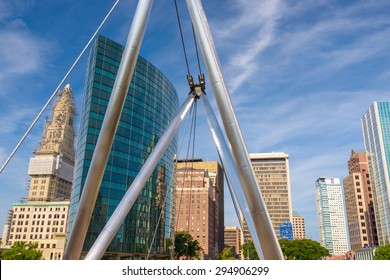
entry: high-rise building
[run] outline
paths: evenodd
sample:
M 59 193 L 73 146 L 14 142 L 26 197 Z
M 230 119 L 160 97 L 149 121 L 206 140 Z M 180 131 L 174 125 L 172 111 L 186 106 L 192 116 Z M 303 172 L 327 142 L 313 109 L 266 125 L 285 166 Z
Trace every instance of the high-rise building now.
M 287 221 L 283 222 L 285 223 L 279 225 L 280 238 L 283 239 L 293 240 L 294 239 L 293 230 L 293 226 L 291 222 Z
M 343 180 L 343 184 L 345 197 L 346 209 L 351 250 L 356 251 L 369 246 L 378 246 L 378 241 L 372 197 L 371 186 L 371 181 L 366 154 L 364 151 L 360 152 L 352 150 L 348 165 L 349 175 Z
M 292 221 L 291 191 L 290 190 L 289 162 L 289 158 L 288 154 L 282 153 L 258 153 L 256 154 L 249 154 L 258 185 L 261 191 L 277 237 L 280 237 L 279 230 L 279 225 L 284 223 L 286 221 Z
M 232 248 L 232 251 L 236 258 L 240 259 L 240 255 L 241 253 L 240 249 L 241 243 L 241 230 L 236 226 L 225 226 L 224 231 L 224 246 Z
M 74 129 L 73 125 L 75 112 L 74 97 L 69 83 L 59 94 L 53 109 L 52 117 L 46 121 L 43 136 L 38 150 L 34 151 L 35 156 L 30 159 L 28 173 L 31 177 L 27 203 L 14 204 L 3 231 L 3 244 L 8 247 L 13 245 L 16 241 L 37 242 L 38 248 L 43 254 L 43 259 L 62 259 L 65 246 L 66 228 L 68 216 L 70 194 L 73 179 L 74 159 Z
M 320 177 L 316 182 L 316 197 L 317 213 L 320 241 L 321 245 L 328 249 L 331 255 L 344 255 L 348 250 L 348 239 L 346 227 L 343 197 L 342 189 L 339 178 L 330 178 Z
M 120 120 L 99 191 L 98 196 L 84 243 L 82 254 L 83 256 L 91 247 L 111 216 L 171 120 L 178 113 L 178 96 L 172 84 L 163 73 L 144 58 L 139 57 L 137 61 Z M 174 156 L 177 149 L 177 138 L 175 137 L 135 202 L 132 208 L 107 249 L 106 254 L 116 258 L 145 258 L 150 248 L 150 258 L 166 258 L 166 242 L 172 238 L 171 234 L 174 226 L 172 219 L 172 207 L 171 200 L 173 193 Z M 75 175 L 71 199 L 69 222 L 67 233 L 70 233 L 86 178 L 117 73 L 124 47 L 106 38 L 99 36 L 92 46 L 87 67 L 85 86 L 76 156 Z
M 365 149 L 367 153 L 370 175 L 373 201 L 378 239 L 379 245 L 383 245 L 390 244 L 390 101 L 385 102 L 374 102 L 362 118 L 362 126 Z
M 304 239 L 306 238 L 305 225 L 304 217 L 300 216 L 297 212 L 293 211 L 292 223 L 293 225 L 293 231 L 294 239 Z
M 223 249 L 224 238 L 223 197 L 223 174 L 221 166 L 218 162 L 205 162 L 199 158 L 192 160 L 179 160 L 177 164 L 176 179 L 177 184 L 176 195 L 176 231 L 189 231 L 194 239 L 198 240 L 199 244 L 204 248 L 204 254 L 201 258 L 209 259 L 217 256 Z
M 46 121 L 43 137 L 38 150 L 34 151 L 35 156 L 30 159 L 28 173 L 31 177 L 28 197 L 28 201 L 48 201 L 69 200 L 73 181 L 74 161 L 74 140 L 75 136 L 74 129 L 74 121 L 75 109 L 73 93 L 69 84 L 58 95 L 58 99 L 53 108 L 53 114 L 52 119 Z

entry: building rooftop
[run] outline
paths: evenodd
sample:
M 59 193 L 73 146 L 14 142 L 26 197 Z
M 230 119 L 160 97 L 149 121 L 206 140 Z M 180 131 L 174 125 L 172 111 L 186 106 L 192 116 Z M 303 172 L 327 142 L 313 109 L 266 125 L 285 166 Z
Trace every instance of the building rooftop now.
M 288 158 L 289 156 L 289 155 L 283 152 L 274 152 L 270 153 L 249 153 L 249 157 L 252 159 L 256 159 L 271 158 Z

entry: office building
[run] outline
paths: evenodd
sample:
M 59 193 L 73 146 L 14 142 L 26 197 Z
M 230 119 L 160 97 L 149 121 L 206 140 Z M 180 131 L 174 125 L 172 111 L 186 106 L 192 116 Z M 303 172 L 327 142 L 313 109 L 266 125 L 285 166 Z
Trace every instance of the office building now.
M 192 160 L 179 160 L 177 164 L 176 179 L 177 183 L 176 196 L 176 231 L 189 231 L 194 239 L 198 240 L 199 244 L 204 248 L 204 253 L 201 258 L 209 259 L 217 256 L 223 249 L 224 236 L 223 225 L 223 175 L 221 166 L 216 162 L 205 162 L 199 158 Z
M 8 215 L 8 218 L 3 231 L 3 245 L 8 248 L 18 241 L 31 242 L 38 242 L 38 248 L 42 253 L 42 258 L 48 260 L 61 260 L 64 252 L 66 227 L 68 218 L 69 202 L 73 178 L 74 158 L 74 119 L 75 113 L 74 96 L 69 83 L 58 95 L 52 111 L 52 116 L 46 120 L 43 136 L 38 149 L 34 152 L 34 156 L 30 160 L 28 171 L 30 179 L 27 203 L 14 204 Z
M 369 166 L 373 202 L 375 215 L 378 240 L 380 246 L 390 244 L 390 101 L 385 102 L 374 102 L 362 118 L 362 126 L 364 143 Z
M 306 237 L 305 224 L 304 217 L 300 216 L 297 212 L 293 211 L 292 223 L 293 225 L 293 231 L 294 239 L 305 239 Z
M 85 240 L 82 253 L 82 258 L 93 244 L 111 216 L 171 120 L 178 112 L 178 96 L 172 84 L 163 73 L 144 58 L 139 57 L 136 64 L 112 147 L 99 191 L 97 199 Z M 107 249 L 105 254 L 112 258 L 123 259 L 145 259 L 150 248 L 150 258 L 163 258 L 167 257 L 166 244 L 167 240 L 171 240 L 173 227 L 171 202 L 173 191 L 174 156 L 177 151 L 177 138 L 175 137 L 135 202 L 132 208 Z M 76 155 L 75 176 L 71 199 L 69 222 L 67 234 L 71 231 L 85 181 L 112 90 L 124 47 L 100 35 L 95 41 L 91 49 L 87 67 L 79 136 Z
M 53 108 L 52 118 L 46 121 L 43 136 L 38 150 L 34 151 L 34 156 L 30 160 L 28 171 L 28 175 L 31 176 L 29 188 L 28 201 L 52 201 L 69 200 L 73 181 L 74 161 L 74 140 L 75 136 L 74 129 L 74 123 L 75 109 L 73 93 L 69 84 L 59 93 L 57 101 Z
M 292 221 L 291 191 L 290 190 L 289 159 L 288 154 L 282 153 L 259 153 L 257 154 L 249 154 L 256 179 L 261 191 L 275 231 L 278 238 L 280 237 L 279 230 L 279 225 L 284 223 L 286 221 Z M 248 233 L 244 233 L 244 237 L 248 235 Z
M 240 259 L 241 249 L 240 251 L 241 241 L 241 231 L 238 227 L 234 226 L 225 226 L 224 231 L 224 246 L 227 247 L 232 248 L 232 253 L 237 257 L 235 258 Z
M 5 244 L 8 248 L 13 245 L 16 241 L 33 242 L 38 242 L 38 250 L 42 251 L 42 259 L 47 260 L 61 260 L 65 249 L 66 228 L 68 216 L 69 205 L 69 201 L 64 202 L 32 202 L 20 204 L 14 204 L 10 214 L 9 224 L 5 225 L 9 228 L 9 233 L 3 233 L 3 237 L 5 234 Z
M 185 160 L 178 160 L 177 164 L 177 168 L 184 168 L 191 167 L 197 169 L 202 169 L 207 170 L 212 186 L 212 199 L 215 204 L 215 234 L 216 238 L 215 243 L 216 252 L 221 253 L 224 247 L 224 176 L 222 168 L 220 164 L 216 161 L 204 161 L 201 159 L 189 159 Z
M 346 227 L 343 196 L 342 189 L 339 178 L 330 178 L 320 177 L 316 182 L 316 194 L 317 216 L 320 241 L 321 245 L 328 249 L 331 255 L 343 255 L 349 250 L 348 245 L 348 239 Z
M 367 157 L 365 152 L 352 150 L 350 158 L 348 162 L 348 170 L 349 174 L 343 181 L 344 192 L 345 196 L 346 210 L 351 250 L 356 251 L 364 248 L 376 246 L 378 245 L 378 241 L 372 197 L 371 180 L 369 172 Z

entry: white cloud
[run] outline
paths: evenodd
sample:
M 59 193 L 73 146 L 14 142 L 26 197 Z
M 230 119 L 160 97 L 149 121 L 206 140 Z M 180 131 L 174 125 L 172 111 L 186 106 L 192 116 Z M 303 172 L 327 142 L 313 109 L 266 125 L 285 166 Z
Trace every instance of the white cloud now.
M 3 135 L 3 140 L 6 135 L 11 134 L 15 132 L 20 132 L 20 128 L 29 125 L 32 120 L 38 112 L 38 108 L 34 107 L 30 107 L 22 106 L 16 107 L 12 107 L 2 112 L 0 116 L 0 121 L 1 125 L 0 130 L 0 135 Z
M 231 92 L 234 93 L 237 89 L 257 72 L 260 66 L 258 58 L 259 54 L 272 45 L 275 40 L 275 31 L 277 22 L 280 17 L 283 7 L 282 2 L 277 0 L 273 1 L 254 1 L 242 0 L 236 2 L 233 8 L 235 12 L 233 16 L 229 17 L 225 22 L 219 24 L 214 33 L 217 40 L 223 50 L 224 41 L 229 45 L 230 38 L 234 38 L 239 45 L 235 44 L 231 51 L 231 55 L 227 63 L 226 72 L 231 81 L 229 83 Z M 253 34 L 248 37 L 248 33 Z
M 0 29 L 0 36 L 2 39 L 2 44 L 0 44 L 0 51 L 2 54 L 0 57 L 0 63 L 3 67 L 0 76 L 0 80 L 3 81 L 13 77 L 15 75 L 20 75 L 32 73 L 39 71 L 45 64 L 44 58 L 48 49 L 47 41 L 34 35 L 30 32 L 28 30 L 25 23 L 21 20 L 14 20 L 7 23 L 6 26 Z

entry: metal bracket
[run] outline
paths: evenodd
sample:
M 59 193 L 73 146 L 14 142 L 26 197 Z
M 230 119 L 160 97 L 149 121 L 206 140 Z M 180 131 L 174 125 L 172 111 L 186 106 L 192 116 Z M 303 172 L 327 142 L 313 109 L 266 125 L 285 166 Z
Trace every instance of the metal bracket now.
M 188 94 L 193 94 L 195 97 L 195 99 L 199 99 L 202 94 L 206 94 L 204 90 L 205 90 L 205 79 L 204 74 L 199 74 L 198 77 L 198 84 L 195 84 L 192 76 L 191 75 L 187 76 L 187 80 L 190 87 L 190 93 Z

